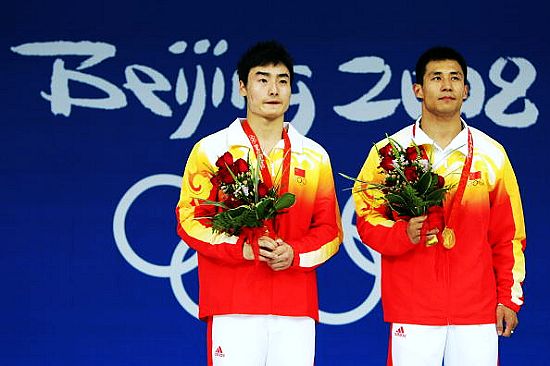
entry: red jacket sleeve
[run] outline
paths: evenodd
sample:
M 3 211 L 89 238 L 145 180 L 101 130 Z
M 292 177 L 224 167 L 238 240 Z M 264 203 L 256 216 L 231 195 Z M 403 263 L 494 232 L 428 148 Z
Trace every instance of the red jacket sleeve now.
M 524 253 L 526 242 L 526 237 L 523 213 L 519 190 L 516 178 L 508 157 L 503 151 L 505 161 L 499 174 L 500 178 L 491 193 L 491 213 L 488 240 L 491 245 L 493 254 L 493 264 L 497 286 L 497 301 L 517 312 L 520 308 L 524 301 L 522 287 L 522 283 L 525 277 L 525 262 Z
M 319 163 L 316 185 L 308 184 L 315 187 L 315 193 L 311 200 L 305 197 L 314 188 L 307 188 L 307 194 L 297 195 L 296 200 L 306 200 L 306 209 L 293 212 L 284 222 L 293 231 L 303 223 L 306 228 L 303 233 L 296 231 L 291 234 L 292 239 L 286 241 L 294 248 L 294 255 L 293 268 L 303 270 L 312 270 L 325 262 L 337 252 L 342 241 L 343 235 L 339 208 L 335 191 L 333 173 L 328 155 L 324 153 Z

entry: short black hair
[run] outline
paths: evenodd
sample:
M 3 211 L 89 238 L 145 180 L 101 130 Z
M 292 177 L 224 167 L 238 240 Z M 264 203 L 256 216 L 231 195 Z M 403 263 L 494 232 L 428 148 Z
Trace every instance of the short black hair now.
M 465 59 L 459 52 L 452 48 L 443 46 L 437 46 L 429 49 L 424 52 L 419 58 L 416 64 L 416 83 L 422 85 L 423 85 L 423 78 L 425 74 L 427 64 L 431 61 L 453 60 L 457 62 L 461 67 L 464 75 L 464 80 L 467 84 L 467 64 Z
M 237 67 L 238 77 L 246 86 L 248 78 L 248 75 L 251 69 L 258 66 L 264 66 L 272 64 L 277 65 L 281 63 L 288 68 L 290 75 L 290 83 L 294 80 L 293 62 L 292 58 L 284 46 L 282 46 L 279 42 L 272 40 L 259 42 L 251 47 L 242 55 Z

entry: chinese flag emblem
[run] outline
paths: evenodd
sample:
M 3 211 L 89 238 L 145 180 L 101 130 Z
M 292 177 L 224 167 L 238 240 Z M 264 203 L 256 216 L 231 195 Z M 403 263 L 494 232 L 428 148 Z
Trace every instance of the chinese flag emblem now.
M 306 173 L 304 169 L 299 168 L 295 167 L 294 172 L 295 175 L 300 177 L 304 177 L 305 179 L 305 173 Z
M 481 172 L 479 171 L 475 171 L 477 172 L 470 172 L 469 177 L 470 180 L 474 180 L 481 179 Z

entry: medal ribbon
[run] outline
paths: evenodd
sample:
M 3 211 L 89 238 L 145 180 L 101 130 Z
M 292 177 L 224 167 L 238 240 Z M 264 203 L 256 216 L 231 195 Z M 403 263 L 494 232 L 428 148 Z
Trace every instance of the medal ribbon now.
M 243 129 L 248 138 L 255 153 L 257 160 L 258 160 L 263 182 L 267 185 L 268 188 L 273 188 L 273 183 L 272 178 L 265 160 L 266 160 L 256 135 L 250 126 L 247 120 L 244 120 L 242 124 Z M 282 135 L 284 141 L 283 160 L 281 183 L 279 190 L 280 195 L 288 191 L 290 170 L 291 155 L 290 151 L 291 149 L 291 145 L 287 130 L 283 128 Z
M 265 161 L 265 157 L 260 146 L 258 138 L 250 126 L 247 120 L 244 120 L 242 124 L 243 129 L 249 140 L 254 151 L 259 164 L 262 180 L 270 190 L 273 186 L 272 178 L 267 165 Z M 283 158 L 283 162 L 281 182 L 279 189 L 279 195 L 286 193 L 288 191 L 289 183 L 291 156 L 291 145 L 287 130 L 283 127 L 282 136 L 284 141 Z M 255 259 L 259 258 L 259 247 L 257 240 L 251 244 L 253 249 Z M 276 218 L 275 222 L 271 223 L 271 227 L 275 232 L 271 234 L 275 237 L 279 227 L 280 222 Z M 265 223 L 269 228 L 270 224 Z
M 451 223 L 453 222 L 457 212 L 456 208 L 460 206 L 464 193 L 466 187 L 472 164 L 473 158 L 473 140 L 471 132 L 468 127 L 468 153 L 462 170 L 460 179 L 455 195 L 454 195 L 452 203 L 446 207 L 446 223 L 446 227 L 452 229 Z
M 446 205 L 445 226 L 452 229 L 451 223 L 455 220 L 453 220 L 456 215 L 457 210 L 455 210 L 461 203 L 463 197 L 470 171 L 473 159 L 473 140 L 471 132 L 468 127 L 468 139 L 467 145 L 468 151 L 466 159 L 462 170 L 461 175 L 457 189 L 452 201 L 449 205 Z M 413 127 L 413 138 L 415 137 L 416 123 Z

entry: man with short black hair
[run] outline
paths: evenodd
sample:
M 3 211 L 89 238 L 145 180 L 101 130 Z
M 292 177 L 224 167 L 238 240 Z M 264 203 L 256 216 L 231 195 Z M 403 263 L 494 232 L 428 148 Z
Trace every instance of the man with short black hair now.
M 384 193 L 361 189 L 360 183 L 356 184 L 353 195 L 356 203 L 357 227 L 362 241 L 382 254 L 382 298 L 385 321 L 391 323 L 388 365 L 411 366 L 429 365 L 440 366 L 487 365 L 496 366 L 498 362 L 498 335 L 509 337 L 518 325 L 517 313 L 523 303 L 522 283 L 525 276 L 524 250 L 526 237 L 520 194 L 515 175 L 505 150 L 497 141 L 467 124 L 460 116 L 463 102 L 468 97 L 467 66 L 463 56 L 449 47 L 434 47 L 421 54 L 416 67 L 416 82 L 413 86 L 414 93 L 422 102 L 422 115 L 416 122 L 391 136 L 402 146 L 408 146 L 413 142 L 426 150 L 435 171 L 454 187 L 448 193 L 443 205 L 445 227 L 440 234 L 439 229 L 422 230 L 428 216 L 413 217 L 408 220 L 393 219 L 387 203 L 378 199 Z M 378 150 L 388 142 L 385 138 L 372 148 L 358 177 L 361 182 L 383 182 L 384 175 L 380 168 Z M 444 241 L 430 246 L 423 244 L 433 241 L 438 236 Z
M 302 135 L 283 119 L 289 106 L 293 76 L 293 62 L 286 49 L 277 42 L 270 41 L 257 43 L 245 53 L 238 64 L 240 94 L 246 98 L 246 118 L 238 118 L 228 127 L 204 138 L 195 145 L 185 167 L 180 198 L 176 211 L 178 219 L 178 233 L 187 244 L 197 251 L 199 263 L 199 317 L 208 321 L 208 350 L 209 364 L 238 366 L 279 365 L 313 366 L 315 350 L 315 323 L 319 316 L 315 268 L 323 263 L 336 253 L 342 240 L 342 231 L 331 166 L 328 154 L 319 144 Z M 248 159 L 252 165 L 260 167 L 262 182 L 270 188 L 278 188 L 280 194 L 289 192 L 295 195 L 295 204 L 276 218 L 273 235 L 260 237 L 257 241 L 257 257 L 248 236 L 215 233 L 207 219 L 201 200 L 216 200 L 221 194 L 210 180 L 218 159 L 228 151 L 235 158 Z

